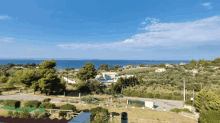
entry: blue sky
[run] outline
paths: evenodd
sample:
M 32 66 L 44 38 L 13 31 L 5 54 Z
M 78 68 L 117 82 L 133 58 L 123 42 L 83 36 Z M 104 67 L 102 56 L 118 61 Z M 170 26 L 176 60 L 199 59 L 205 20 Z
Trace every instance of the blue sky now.
M 61 58 L 84 59 L 111 59 L 142 60 L 186 60 L 199 59 L 212 60 L 219 56 L 220 48 L 220 0 L 214 0 L 209 1 L 205 0 L 183 0 L 185 1 L 169 0 L 165 1 L 159 0 L 150 1 L 144 0 L 140 0 L 136 1 L 132 0 L 113 0 L 109 1 L 101 0 L 79 0 L 81 1 L 67 0 L 58 1 L 52 0 L 24 0 L 20 1 L 16 0 L 6 0 L 1 2 L 0 7 L 0 58 Z

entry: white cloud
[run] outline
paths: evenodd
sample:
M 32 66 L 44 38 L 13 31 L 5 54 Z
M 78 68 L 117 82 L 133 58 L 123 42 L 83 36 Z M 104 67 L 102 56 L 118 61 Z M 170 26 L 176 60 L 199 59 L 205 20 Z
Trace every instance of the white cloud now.
M 4 38 L 0 39 L 0 41 L 7 42 L 15 42 L 13 40 L 15 39 L 13 38 Z
M 146 23 L 147 22 L 142 22 L 141 25 L 145 25 Z
M 0 16 L 0 20 L 3 19 L 10 19 L 10 17 L 8 16 Z
M 220 39 L 220 34 L 219 36 L 220 28 L 220 16 L 214 16 L 212 17 L 199 20 L 186 22 L 178 23 L 159 23 L 158 24 L 157 19 L 151 19 L 156 21 L 142 29 L 146 30 L 146 32 L 144 33 L 137 34 L 133 36 L 129 39 L 124 40 L 126 41 L 116 42 L 89 44 L 90 43 L 83 44 L 79 44 L 75 43 L 71 44 L 61 44 L 57 46 L 64 48 L 65 49 L 86 49 L 90 48 L 97 49 L 107 49 L 128 50 L 132 50 L 141 51 L 143 47 L 144 48 L 158 46 L 171 46 L 180 45 L 184 46 L 186 44 L 200 42 L 219 41 Z
M 211 9 L 212 8 L 211 3 L 202 3 L 201 5 L 208 8 L 209 9 Z
M 144 20 L 148 21 L 146 20 L 151 20 L 151 18 L 150 19 L 149 17 Z

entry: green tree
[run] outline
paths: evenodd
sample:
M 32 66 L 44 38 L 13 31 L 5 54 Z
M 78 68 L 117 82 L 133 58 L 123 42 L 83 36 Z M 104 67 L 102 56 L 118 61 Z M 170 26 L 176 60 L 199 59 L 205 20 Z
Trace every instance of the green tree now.
M 73 67 L 71 67 L 70 70 L 75 70 L 75 68 Z
M 165 64 L 163 63 L 161 63 L 157 66 L 160 67 L 165 67 Z
M 214 94 L 215 93 L 210 90 L 206 90 L 205 88 L 201 90 L 195 97 L 195 99 L 194 104 L 197 112 L 202 112 L 200 111 L 204 108 L 208 109 L 209 107 L 206 105 L 210 103 L 210 101 L 213 101 L 215 97 Z
M 200 114 L 199 121 L 202 123 L 218 123 L 220 120 L 220 111 L 218 110 L 219 111 L 213 110 L 205 110 L 203 109 Z
M 107 71 L 108 69 L 108 64 L 101 64 L 98 69 L 99 70 L 103 70 Z
M 13 78 L 11 77 L 10 77 L 7 82 L 4 86 L 4 88 L 6 88 L 8 90 L 15 89 L 14 82 Z
M 195 60 L 191 60 L 189 64 L 189 66 L 195 67 L 193 66 L 195 66 L 197 62 Z
M 46 60 L 48 61 L 41 62 L 40 66 L 39 64 L 39 69 L 36 70 L 37 77 L 39 78 L 37 82 L 38 84 L 33 85 L 32 87 L 36 89 L 37 88 L 38 88 L 47 95 L 47 93 L 48 91 L 52 93 L 57 93 L 55 94 L 63 92 L 67 89 L 66 88 L 65 84 L 61 83 L 60 77 L 59 79 L 55 69 L 54 68 L 56 65 L 56 61 L 54 60 Z
M 28 89 L 33 83 L 34 82 L 35 82 L 37 78 L 36 79 L 35 71 L 31 70 L 32 69 L 28 69 L 26 70 L 21 70 L 21 72 L 16 73 L 16 79 L 19 83 L 24 84 L 22 85 L 26 88 L 24 89 Z
M 90 109 L 92 119 L 95 119 L 93 120 L 97 122 L 95 123 L 98 123 L 97 120 L 100 121 L 104 121 L 105 118 L 108 114 L 108 109 L 106 109 L 101 107 L 98 107 Z
M 4 75 L 0 77 L 0 83 L 6 83 L 8 79 L 8 77 L 7 77 Z
M 143 63 L 138 66 L 142 67 L 145 67 L 145 65 Z
M 104 93 L 104 89 L 107 87 L 98 81 L 96 80 L 89 80 L 88 82 L 88 86 L 91 91 L 95 91 L 96 94 L 103 93 Z
M 95 65 L 93 63 L 89 62 L 88 62 L 84 65 L 86 66 L 84 66 L 77 72 L 77 76 L 80 80 L 84 80 L 84 81 L 91 78 L 95 78 L 96 74 L 97 76 L 97 71 L 95 69 Z

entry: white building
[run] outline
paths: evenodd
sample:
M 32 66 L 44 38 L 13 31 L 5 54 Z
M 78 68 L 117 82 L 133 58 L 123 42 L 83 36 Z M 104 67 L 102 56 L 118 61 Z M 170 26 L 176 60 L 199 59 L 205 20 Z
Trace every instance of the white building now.
M 155 72 L 163 72 L 167 70 L 164 68 L 157 68 L 159 69 L 155 70 Z
M 186 63 L 179 63 L 179 65 L 186 65 Z
M 174 66 L 170 64 L 165 64 L 166 67 L 170 67 L 174 68 Z
M 99 78 L 101 77 L 101 75 L 97 75 L 95 78 L 101 82 L 112 83 L 118 82 L 116 81 L 121 77 L 128 77 L 126 78 L 130 77 L 133 77 L 135 75 L 124 75 L 120 76 L 115 72 L 103 72 L 102 74 L 103 78 Z
M 153 108 L 155 104 L 156 103 L 150 100 L 145 100 L 145 107 L 152 108 Z
M 73 81 L 68 79 L 68 78 L 66 77 L 62 77 L 67 83 L 67 79 L 68 81 L 68 83 L 73 84 L 78 84 L 78 82 L 74 80 Z
M 195 74 L 196 73 L 198 73 L 198 70 L 194 69 L 192 70 L 185 70 L 185 72 L 191 72 Z

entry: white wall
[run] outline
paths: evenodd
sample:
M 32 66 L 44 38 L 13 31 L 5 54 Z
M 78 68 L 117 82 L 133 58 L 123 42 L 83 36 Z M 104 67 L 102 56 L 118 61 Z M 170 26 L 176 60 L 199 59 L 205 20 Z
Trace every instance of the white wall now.
M 145 101 L 145 107 L 152 108 L 154 106 L 154 102 L 150 101 Z

